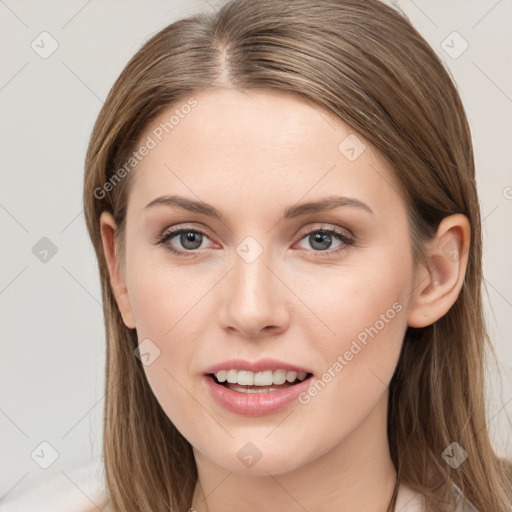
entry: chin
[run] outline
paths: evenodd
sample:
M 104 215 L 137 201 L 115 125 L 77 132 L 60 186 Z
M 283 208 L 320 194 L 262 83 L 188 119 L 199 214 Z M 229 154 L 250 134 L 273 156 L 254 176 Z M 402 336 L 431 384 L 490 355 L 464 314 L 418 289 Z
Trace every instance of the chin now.
M 234 473 L 242 475 L 259 476 L 277 475 L 291 472 L 299 468 L 308 463 L 307 453 L 303 445 L 297 448 L 288 444 L 279 446 L 273 446 L 271 442 L 263 446 L 264 442 L 258 442 L 252 443 L 250 441 L 243 443 L 242 448 L 238 442 L 236 447 L 230 454 L 228 449 L 220 453 L 212 453 L 208 454 L 203 452 L 214 464 Z

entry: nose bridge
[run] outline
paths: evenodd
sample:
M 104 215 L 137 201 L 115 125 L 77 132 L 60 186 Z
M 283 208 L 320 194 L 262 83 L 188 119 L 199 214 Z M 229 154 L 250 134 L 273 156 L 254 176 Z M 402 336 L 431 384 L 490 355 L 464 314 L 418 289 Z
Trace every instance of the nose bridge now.
M 233 261 L 233 269 L 226 284 L 226 294 L 221 317 L 225 327 L 238 330 L 245 335 L 251 337 L 258 336 L 262 330 L 271 327 L 274 331 L 284 329 L 288 321 L 283 286 L 271 270 L 273 266 L 272 250 L 265 248 L 253 237 L 247 237 L 237 246 Z
M 252 259 L 254 249 L 251 248 L 243 257 L 238 253 L 234 263 L 234 269 L 233 284 L 235 292 L 239 299 L 248 305 L 259 303 L 262 308 L 271 297 L 270 289 L 274 284 L 271 278 L 272 274 L 269 269 L 271 262 L 267 251 L 263 252 Z M 250 256 L 247 260 L 244 256 Z

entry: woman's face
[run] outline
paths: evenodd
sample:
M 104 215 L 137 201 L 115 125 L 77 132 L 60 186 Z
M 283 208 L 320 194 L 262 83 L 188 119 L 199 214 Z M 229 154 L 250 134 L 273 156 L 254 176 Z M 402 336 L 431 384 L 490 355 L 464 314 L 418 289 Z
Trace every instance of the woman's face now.
M 148 147 L 133 173 L 127 208 L 125 278 L 127 305 L 122 309 L 126 325 L 137 330 L 146 376 L 165 413 L 194 448 L 196 456 L 231 471 L 255 474 L 276 474 L 296 469 L 345 444 L 362 444 L 374 435 L 384 440 L 388 384 L 396 367 L 407 322 L 414 277 L 406 208 L 390 170 L 369 145 L 344 123 L 296 97 L 277 92 L 248 93 L 231 90 L 212 90 L 195 96 L 194 108 L 171 107 L 139 139 Z M 229 389 L 213 380 L 211 367 L 221 370 L 253 370 L 261 387 L 246 387 L 253 374 L 245 372 L 220 373 L 220 379 L 236 380 Z M 223 217 L 164 200 L 178 195 L 182 204 L 200 202 Z M 302 377 L 307 378 L 286 388 L 281 380 Z M 323 201 L 341 199 L 338 205 L 320 207 Z M 165 126 L 176 109 L 181 113 Z M 168 233 L 179 228 L 183 233 Z

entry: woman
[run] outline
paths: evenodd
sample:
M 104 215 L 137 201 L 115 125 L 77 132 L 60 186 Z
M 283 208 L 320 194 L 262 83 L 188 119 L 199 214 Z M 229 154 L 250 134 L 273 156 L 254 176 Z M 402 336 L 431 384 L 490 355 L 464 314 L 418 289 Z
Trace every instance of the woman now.
M 107 346 L 104 458 L 110 509 L 117 511 L 340 510 L 348 511 L 439 510 L 510 511 L 512 466 L 494 453 L 487 430 L 483 397 L 483 356 L 488 340 L 481 311 L 481 231 L 470 132 L 460 97 L 439 59 L 417 31 L 397 11 L 375 0 L 233 0 L 211 15 L 200 15 L 171 24 L 151 38 L 127 65 L 110 92 L 94 127 L 86 159 L 84 205 L 88 229 L 98 257 L 105 311 Z

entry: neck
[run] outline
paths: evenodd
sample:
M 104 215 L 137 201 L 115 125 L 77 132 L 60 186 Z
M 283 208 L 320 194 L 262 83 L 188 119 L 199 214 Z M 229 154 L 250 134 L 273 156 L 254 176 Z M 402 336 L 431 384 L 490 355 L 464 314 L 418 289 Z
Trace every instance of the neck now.
M 254 476 L 232 472 L 217 465 L 203 454 L 194 449 L 198 474 L 198 478 L 192 502 L 192 508 L 199 512 L 258 512 L 262 510 L 279 510 L 283 512 L 310 510 L 317 512 L 341 511 L 346 512 L 387 512 L 394 492 L 397 475 L 390 456 L 387 435 L 387 393 L 385 393 L 375 408 L 359 426 L 329 451 L 289 472 Z

